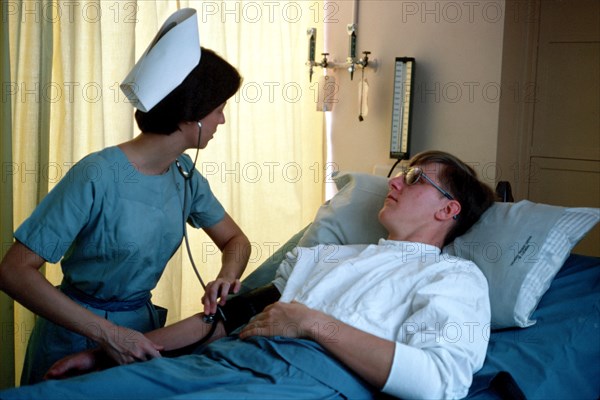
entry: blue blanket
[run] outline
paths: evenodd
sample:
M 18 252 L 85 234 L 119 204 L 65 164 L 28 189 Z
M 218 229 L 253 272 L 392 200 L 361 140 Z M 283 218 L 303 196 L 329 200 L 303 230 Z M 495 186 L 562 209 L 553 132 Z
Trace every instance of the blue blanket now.
M 373 398 L 372 389 L 339 363 L 327 355 L 319 345 L 307 340 L 294 340 L 278 337 L 272 339 L 257 337 L 242 341 L 232 336 L 218 341 L 192 355 L 175 358 L 164 358 L 110 369 L 62 381 L 51 381 L 1 392 L 0 399 L 142 399 L 295 399 L 338 399 L 342 398 L 363 399 Z
M 510 394 L 512 382 L 516 383 L 527 399 L 600 399 L 600 259 L 571 254 L 553 281 L 549 290 L 543 297 L 533 317 L 538 322 L 531 327 L 524 329 L 518 328 L 501 330 L 492 332 L 486 360 L 482 370 L 476 374 L 468 399 L 479 399 L 516 398 Z M 503 371 L 513 379 L 503 379 L 507 384 L 500 385 L 492 379 Z

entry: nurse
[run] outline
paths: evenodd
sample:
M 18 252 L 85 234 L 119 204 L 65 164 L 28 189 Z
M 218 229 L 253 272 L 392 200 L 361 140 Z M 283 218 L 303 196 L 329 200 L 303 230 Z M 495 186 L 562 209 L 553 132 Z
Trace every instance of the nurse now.
M 168 261 L 181 244 L 185 223 L 204 230 L 222 252 L 222 265 L 216 280 L 208 283 L 202 300 L 207 314 L 215 313 L 217 304 L 223 304 L 228 293 L 236 293 L 240 287 L 239 279 L 246 266 L 250 251 L 250 242 L 212 193 L 208 183 L 184 150 L 205 148 L 220 124 L 226 123 L 223 112 L 227 100 L 239 89 L 241 78 L 236 69 L 212 51 L 200 47 L 196 13 L 194 9 L 181 9 L 171 16 L 121 86 L 137 109 L 135 117 L 142 134 L 127 142 L 90 154 L 73 166 L 15 233 L 15 241 L 0 264 L 0 289 L 38 315 L 28 346 L 21 382 L 26 385 L 39 381 L 54 362 L 68 354 L 100 345 L 119 365 L 159 357 L 161 347 L 145 337 L 143 333 L 160 327 L 165 321 L 150 299 L 150 292 L 156 285 Z M 60 263 L 65 278 L 57 289 L 38 271 L 46 261 Z

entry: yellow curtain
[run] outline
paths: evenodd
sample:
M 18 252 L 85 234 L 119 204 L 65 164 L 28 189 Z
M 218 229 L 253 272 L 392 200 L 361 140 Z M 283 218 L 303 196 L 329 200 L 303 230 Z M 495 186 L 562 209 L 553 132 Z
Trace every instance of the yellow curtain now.
M 200 153 L 198 166 L 225 207 L 251 239 L 253 251 L 247 273 L 253 270 L 293 234 L 309 222 L 323 199 L 324 154 L 322 114 L 315 112 L 314 89 L 309 85 L 306 67 L 306 28 L 318 24 L 321 2 L 219 1 L 86 1 L 27 0 L 2 2 L 2 111 L 2 212 L 0 220 L 4 253 L 12 240 L 12 233 L 43 197 L 74 163 L 90 152 L 128 140 L 138 133 L 133 120 L 133 110 L 118 88 L 118 84 L 142 53 L 164 20 L 177 8 L 192 7 L 198 10 L 201 44 L 216 51 L 238 68 L 244 77 L 242 89 L 228 104 L 226 111 L 227 124 L 220 128 L 208 147 Z M 34 324 L 34 316 L 1 293 L 0 307 L 3 335 L 0 347 L 0 387 L 11 386 L 18 381 L 28 336 Z M 202 291 L 182 250 L 173 257 L 153 294 L 153 302 L 169 308 L 169 323 L 199 311 Z M 191 231 L 192 252 L 206 282 L 213 279 L 219 268 L 220 255 L 204 233 Z M 61 275 L 59 266 L 47 265 L 44 270 L 51 282 L 60 283 Z
M 0 160 L 2 167 L 2 178 L 0 182 L 0 236 L 2 243 L 0 250 L 0 256 L 4 256 L 12 237 L 13 216 L 12 211 L 12 184 L 13 180 L 11 175 L 5 172 L 12 166 L 11 101 L 11 97 L 5 94 L 2 88 L 2 100 L 0 104 Z M 14 302 L 0 291 L 0 326 L 5 327 L 0 342 L 0 365 L 2 365 L 2 372 L 0 372 L 0 388 L 14 385 L 14 375 L 15 341 L 17 325 L 15 323 Z M 10 82 L 10 68 L 8 48 L 8 26 L 3 18 L 0 28 L 0 76 L 4 86 L 4 82 Z M 2 2 L 0 11 L 1 15 L 5 15 L 7 3 Z

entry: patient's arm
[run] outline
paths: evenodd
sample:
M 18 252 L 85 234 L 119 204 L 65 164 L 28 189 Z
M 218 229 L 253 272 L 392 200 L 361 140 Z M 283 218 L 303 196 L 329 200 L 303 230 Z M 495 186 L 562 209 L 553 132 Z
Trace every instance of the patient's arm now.
M 146 333 L 145 336 L 164 347 L 164 351 L 169 351 L 183 348 L 198 342 L 204 338 L 210 332 L 212 325 L 203 321 L 204 313 L 199 313 L 171 325 Z M 224 337 L 226 334 L 222 321 L 218 321 L 215 331 L 205 343 L 209 343 L 220 338 Z
M 199 345 L 209 343 L 227 335 L 227 330 L 232 331 L 243 325 L 258 312 L 262 311 L 265 306 L 274 302 L 280 297 L 279 291 L 272 285 L 266 285 L 231 299 L 221 310 L 227 318 L 226 325 L 218 318 L 213 332 L 211 333 L 212 325 L 203 321 L 204 313 L 199 313 L 176 323 L 144 334 L 149 339 L 158 346 L 160 346 L 162 355 L 171 357 L 188 353 Z M 49 379 L 58 379 L 106 368 L 114 365 L 102 360 L 104 354 L 99 350 L 86 351 L 66 357 L 53 365 L 45 376 Z
M 191 345 L 200 341 L 210 332 L 211 324 L 205 323 L 203 319 L 204 314 L 199 313 L 176 323 L 144 334 L 148 338 L 157 344 L 163 347 L 163 351 L 171 351 L 180 349 Z M 72 376 L 79 375 L 111 367 L 117 364 L 111 362 L 100 348 L 83 351 L 66 357 L 56 362 L 45 375 L 45 379 L 62 379 Z M 226 335 L 222 321 L 218 321 L 214 333 L 207 339 L 205 343 L 209 343 Z
M 381 389 L 385 384 L 391 369 L 394 355 L 395 343 L 391 341 L 385 340 L 350 326 L 321 312 L 309 308 L 299 303 L 287 303 L 277 302 L 267 308 L 253 319 L 239 334 L 242 339 L 253 335 L 270 336 L 282 335 L 289 337 L 301 337 L 308 338 L 319 343 L 347 366 L 372 385 Z

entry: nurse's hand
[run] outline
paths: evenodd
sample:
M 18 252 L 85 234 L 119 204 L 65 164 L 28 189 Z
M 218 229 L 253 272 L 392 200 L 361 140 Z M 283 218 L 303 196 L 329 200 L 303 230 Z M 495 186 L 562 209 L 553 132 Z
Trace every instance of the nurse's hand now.
M 211 315 L 217 313 L 217 305 L 223 306 L 226 302 L 227 295 L 237 293 L 241 287 L 241 283 L 239 279 L 230 280 L 222 278 L 218 278 L 214 281 L 210 282 L 206 285 L 206 291 L 202 298 L 202 302 L 204 306 L 204 313 L 207 315 Z
M 149 360 L 157 357 L 161 357 L 160 352 L 164 347 L 154 343 L 141 333 L 137 331 L 121 326 L 114 325 L 111 329 L 103 335 L 103 339 L 99 342 L 101 349 L 113 360 L 120 365 Z

